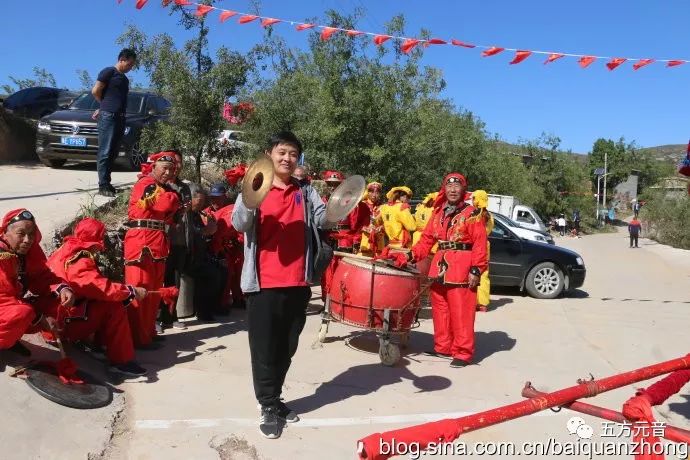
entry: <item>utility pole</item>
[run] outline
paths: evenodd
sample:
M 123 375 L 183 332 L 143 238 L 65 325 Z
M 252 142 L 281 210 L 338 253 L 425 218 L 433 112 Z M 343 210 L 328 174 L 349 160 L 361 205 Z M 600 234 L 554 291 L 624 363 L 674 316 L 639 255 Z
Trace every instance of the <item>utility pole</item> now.
M 600 196 L 600 192 L 601 176 L 597 176 L 597 185 L 596 206 L 596 216 L 597 223 L 599 220 L 599 212 Z

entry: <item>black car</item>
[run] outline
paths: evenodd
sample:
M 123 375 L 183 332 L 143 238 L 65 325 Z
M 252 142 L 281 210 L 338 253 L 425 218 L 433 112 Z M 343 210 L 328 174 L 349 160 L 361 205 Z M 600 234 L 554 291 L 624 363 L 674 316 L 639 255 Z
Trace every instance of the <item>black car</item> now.
M 490 246 L 490 268 L 489 275 L 492 285 L 503 286 L 519 286 L 535 298 L 550 299 L 556 298 L 565 291 L 576 289 L 584 284 L 586 272 L 583 258 L 573 251 L 560 247 L 520 238 L 499 221 L 495 221 L 495 227 L 489 236 Z
M 32 87 L 18 91 L 5 98 L 3 102 L 3 107 L 5 111 L 19 117 L 27 118 L 36 120 L 70 104 L 77 94 L 65 89 L 47 87 Z
M 36 150 L 39 159 L 45 164 L 54 168 L 62 167 L 68 160 L 85 161 L 95 161 L 98 150 L 98 135 L 97 122 L 91 116 L 100 105 L 90 93 L 83 93 L 66 109 L 55 112 L 41 119 L 38 124 Z M 141 131 L 145 125 L 166 119 L 169 112 L 170 102 L 164 98 L 154 94 L 145 92 L 130 92 L 128 95 L 125 132 L 116 162 L 133 170 L 139 170 L 141 163 L 147 159 L 139 147 Z

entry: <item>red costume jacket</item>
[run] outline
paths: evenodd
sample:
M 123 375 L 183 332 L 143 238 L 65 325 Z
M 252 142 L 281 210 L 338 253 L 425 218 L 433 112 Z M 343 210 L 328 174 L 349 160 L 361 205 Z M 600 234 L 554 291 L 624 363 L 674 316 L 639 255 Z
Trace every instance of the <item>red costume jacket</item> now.
M 36 240 L 27 254 L 23 256 L 18 255 L 11 251 L 7 243 L 0 238 L 0 309 L 3 304 L 27 303 L 22 299 L 27 291 L 40 296 L 46 296 L 58 291 L 63 287 L 67 287 L 66 281 L 53 273 L 47 265 L 47 260 L 45 254 L 39 244 L 41 238 L 37 236 Z
M 235 205 L 231 204 L 215 211 L 210 207 L 203 212 L 214 217 L 217 224 L 217 229 L 212 238 L 210 246 L 211 253 L 216 256 L 222 256 L 229 260 L 232 259 L 241 258 L 243 254 L 243 235 L 236 230 L 232 224 L 232 213 Z
M 66 238 L 64 244 L 51 255 L 48 260 L 48 265 L 55 274 L 69 282 L 77 298 L 82 298 L 112 302 L 122 302 L 128 305 L 134 298 L 134 291 L 132 287 L 118 282 L 114 282 L 102 275 L 95 260 L 97 251 L 103 251 L 103 237 L 105 229 L 104 225 L 95 219 L 85 219 L 77 225 L 73 235 Z
M 337 224 L 337 231 L 330 232 L 330 237 L 336 240 L 338 248 L 351 248 L 356 244 L 361 243 L 362 233 L 362 229 L 370 224 L 371 218 L 371 212 L 368 206 L 364 202 L 359 202 L 357 207 L 344 219 Z
M 157 183 L 152 176 L 144 176 L 134 186 L 129 200 L 128 216 L 130 221 L 141 220 L 155 220 L 169 225 L 173 223 L 174 217 L 179 207 L 179 196 L 173 191 Z M 131 228 L 126 233 L 124 245 L 124 254 L 125 262 L 132 262 L 141 260 L 143 253 L 146 248 L 150 251 L 154 260 L 163 260 L 168 256 L 170 244 L 165 230 L 155 230 L 147 228 Z
M 468 282 L 468 275 L 471 267 L 476 266 L 482 273 L 488 268 L 487 245 L 487 237 L 485 225 L 482 219 L 475 215 L 475 208 L 463 202 L 453 214 L 445 217 L 444 208 L 445 204 L 435 209 L 419 241 L 412 249 L 413 259 L 417 261 L 426 258 L 434 245 L 438 242 L 453 242 L 471 244 L 471 250 L 444 249 L 439 245 L 438 251 L 434 256 L 428 276 L 432 278 L 437 278 L 441 284 L 462 284 Z

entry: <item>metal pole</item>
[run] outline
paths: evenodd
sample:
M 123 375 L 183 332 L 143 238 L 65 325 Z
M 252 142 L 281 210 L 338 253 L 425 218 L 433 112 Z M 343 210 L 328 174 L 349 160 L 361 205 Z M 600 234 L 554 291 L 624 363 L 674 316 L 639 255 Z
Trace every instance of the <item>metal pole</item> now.
M 607 151 L 605 151 L 605 159 L 604 176 L 604 180 L 603 201 L 603 205 L 607 210 L 606 194 L 607 196 L 607 177 L 608 173 L 607 168 Z

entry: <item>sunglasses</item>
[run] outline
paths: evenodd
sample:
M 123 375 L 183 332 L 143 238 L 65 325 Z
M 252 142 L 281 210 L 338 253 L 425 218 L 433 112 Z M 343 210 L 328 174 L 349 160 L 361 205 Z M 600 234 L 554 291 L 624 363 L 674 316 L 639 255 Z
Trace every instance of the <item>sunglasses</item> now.
M 14 223 L 16 223 L 22 221 L 30 221 L 34 222 L 35 221 L 34 217 L 32 213 L 26 210 L 21 212 L 10 220 L 7 225 L 8 226 Z

